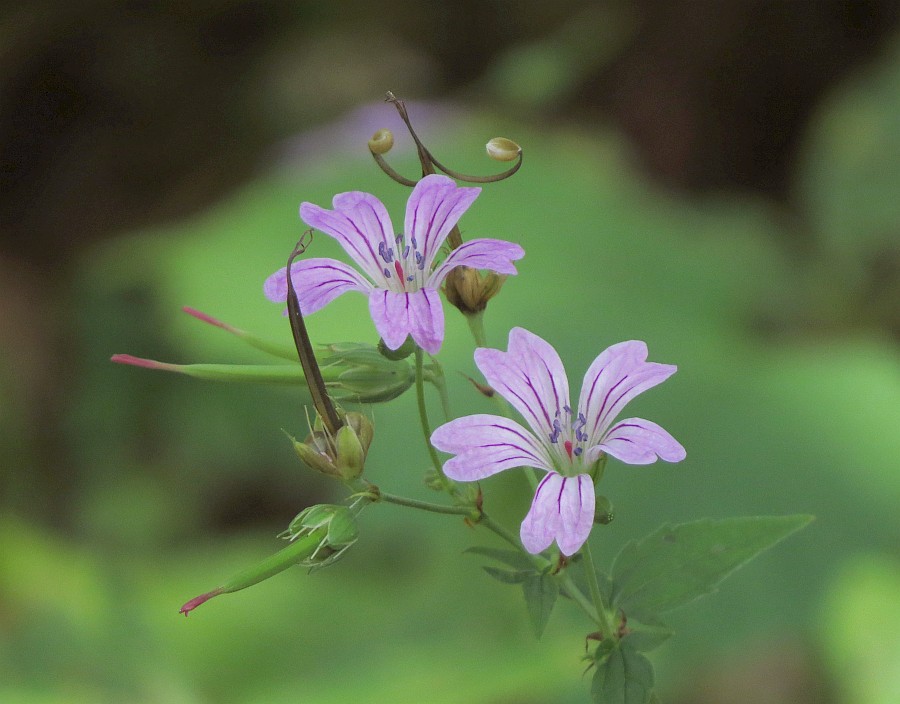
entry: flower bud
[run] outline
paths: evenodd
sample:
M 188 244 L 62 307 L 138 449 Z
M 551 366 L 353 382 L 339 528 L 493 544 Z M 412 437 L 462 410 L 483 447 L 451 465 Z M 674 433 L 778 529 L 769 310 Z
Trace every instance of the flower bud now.
M 345 414 L 344 422 L 334 438 L 330 437 L 319 422 L 314 423 L 312 431 L 302 443 L 291 437 L 295 452 L 304 463 L 315 471 L 344 480 L 356 479 L 362 474 L 368 450 L 374 435 L 373 425 L 365 415 L 355 412 Z
M 598 495 L 595 502 L 595 512 L 594 523 L 604 525 L 611 523 L 614 517 L 612 503 L 606 496 Z
M 498 137 L 490 140 L 486 145 L 486 151 L 488 156 L 492 159 L 497 161 L 506 162 L 516 159 L 522 151 L 520 146 L 511 140 L 502 137 Z
M 372 154 L 382 155 L 390 151 L 394 143 L 394 138 L 392 132 L 387 129 L 378 129 L 374 134 L 367 144 Z
M 481 273 L 474 269 L 463 266 L 457 266 L 447 275 L 444 285 L 444 291 L 448 301 L 457 308 L 465 315 L 474 315 L 484 311 L 489 300 L 498 294 L 507 276 L 490 271 Z
M 415 383 L 415 372 L 408 362 L 401 358 L 388 358 L 380 352 L 380 347 L 358 343 L 337 343 L 325 346 L 325 353 L 320 358 L 320 364 L 329 390 L 334 398 L 340 400 L 350 400 L 362 403 L 375 403 L 389 401 L 401 395 Z
M 340 505 L 322 504 L 306 508 L 294 518 L 286 531 L 280 535 L 293 541 L 315 534 L 320 537 L 317 545 L 313 551 L 299 560 L 298 564 L 313 568 L 320 568 L 331 564 L 340 558 L 358 539 L 359 533 L 355 515 L 348 507 Z

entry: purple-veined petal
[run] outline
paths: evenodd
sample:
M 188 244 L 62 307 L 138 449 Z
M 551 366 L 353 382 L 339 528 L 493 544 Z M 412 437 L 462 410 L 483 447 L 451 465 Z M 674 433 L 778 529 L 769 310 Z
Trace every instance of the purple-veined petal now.
M 686 455 L 684 448 L 665 430 L 655 423 L 639 418 L 629 418 L 618 423 L 610 429 L 598 447 L 603 451 L 628 464 L 649 464 L 655 462 L 658 458 L 668 462 L 678 462 L 684 459 Z
M 501 274 L 516 274 L 517 270 L 512 262 L 524 257 L 524 251 L 518 244 L 496 239 L 476 239 L 465 242 L 459 247 L 453 250 L 448 256 L 435 270 L 428 281 L 428 285 L 438 288 L 450 271 L 457 266 L 463 265 L 475 269 L 489 269 Z
M 399 293 L 383 289 L 377 289 L 370 292 L 369 297 L 370 312 L 377 330 L 389 349 L 397 349 L 404 343 L 408 335 L 412 335 L 414 341 L 423 349 L 431 354 L 436 354 L 441 347 L 444 330 L 444 317 L 438 293 L 434 289 L 423 288 L 418 291 Z
M 530 510 L 521 524 L 520 537 L 525 548 L 534 555 L 546 549 L 555 540 L 563 554 L 570 556 L 577 552 L 587 539 L 593 526 L 595 503 L 593 483 L 589 475 L 583 474 L 573 477 L 564 477 L 550 471 L 537 488 Z
M 540 337 L 522 328 L 515 327 L 509 332 L 508 352 L 485 348 L 476 349 L 474 356 L 476 364 L 490 385 L 508 401 L 520 413 L 543 442 L 549 443 L 554 430 L 553 423 L 569 404 L 568 380 L 562 363 L 554 348 Z
M 664 381 L 677 370 L 677 366 L 646 362 L 647 347 L 644 342 L 632 340 L 611 346 L 596 358 L 585 375 L 579 400 L 579 408 L 587 417 L 587 425 L 584 430 L 589 436 L 589 445 L 598 444 L 608 428 L 627 403 L 641 393 Z
M 590 476 L 586 474 L 581 474 L 575 477 L 566 478 L 560 499 L 561 523 L 556 539 L 561 552 L 566 556 L 570 556 L 577 552 L 588 538 L 590 534 L 595 516 L 595 498 L 593 482 Z
M 385 250 L 396 246 L 392 223 L 384 206 L 375 196 L 363 192 L 356 191 L 337 194 L 333 199 L 334 211 L 306 202 L 300 205 L 300 217 L 309 225 L 324 232 L 338 241 L 347 253 L 370 278 L 379 285 L 384 285 L 385 279 L 383 271 L 385 263 L 379 253 L 379 246 L 383 244 Z
M 293 284 L 299 300 L 302 314 L 307 315 L 320 309 L 347 291 L 356 290 L 366 293 L 374 287 L 354 269 L 348 265 L 336 260 L 327 258 L 313 258 L 295 262 L 291 267 Z M 287 298 L 287 268 L 283 267 L 267 278 L 264 284 L 264 293 L 270 301 L 284 303 Z
M 421 179 L 416 185 L 407 203 L 404 231 L 409 245 L 415 238 L 418 251 L 424 255 L 425 271 L 429 270 L 440 247 L 453 227 L 480 193 L 481 188 L 458 187 L 452 179 L 446 176 L 432 174 Z
M 548 548 L 556 537 L 561 518 L 558 506 L 558 502 L 564 478 L 555 472 L 549 472 L 538 485 L 530 508 L 520 527 L 520 538 L 527 551 L 533 554 L 537 554 Z
M 476 414 L 451 421 L 437 428 L 431 436 L 431 442 L 438 450 L 457 455 L 444 463 L 444 470 L 447 476 L 458 481 L 476 481 L 513 467 L 527 466 L 551 470 L 550 460 L 541 444 L 530 432 L 514 421 L 499 416 L 484 414 Z

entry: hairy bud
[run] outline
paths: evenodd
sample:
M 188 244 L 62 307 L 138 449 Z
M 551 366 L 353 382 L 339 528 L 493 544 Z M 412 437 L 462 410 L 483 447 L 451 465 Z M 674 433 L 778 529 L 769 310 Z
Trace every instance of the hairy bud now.
M 457 308 L 465 315 L 475 315 L 484 311 L 489 300 L 498 294 L 507 276 L 490 271 L 481 273 L 474 269 L 463 266 L 458 266 L 449 273 L 444 284 L 444 291 L 448 301 Z
M 295 452 L 304 463 L 315 471 L 344 480 L 356 479 L 362 474 L 368 450 L 374 435 L 374 427 L 367 417 L 360 413 L 350 412 L 344 418 L 344 423 L 333 438 L 318 422 L 303 443 L 291 438 Z

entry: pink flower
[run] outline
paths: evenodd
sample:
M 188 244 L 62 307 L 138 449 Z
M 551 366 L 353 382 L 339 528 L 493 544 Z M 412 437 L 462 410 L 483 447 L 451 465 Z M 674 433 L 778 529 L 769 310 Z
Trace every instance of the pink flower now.
M 650 421 L 632 417 L 612 424 L 630 400 L 668 378 L 676 371 L 676 366 L 646 362 L 648 351 L 644 341 L 627 341 L 609 347 L 593 361 L 583 380 L 578 406 L 570 407 L 568 379 L 557 352 L 547 342 L 523 328 L 514 328 L 509 333 L 508 352 L 482 348 L 475 350 L 475 362 L 490 385 L 524 417 L 531 431 L 514 421 L 499 416 L 483 414 L 462 417 L 436 428 L 430 440 L 437 449 L 457 455 L 444 464 L 445 475 L 458 481 L 476 481 L 513 467 L 528 466 L 548 471 L 537 489 L 530 509 L 521 526 L 520 537 L 526 549 L 536 555 L 556 541 L 562 554 L 572 555 L 587 541 L 594 519 L 595 497 L 591 469 L 604 453 L 630 464 L 649 464 L 659 458 L 672 463 L 685 459 L 685 450 L 669 433 Z
M 399 348 L 409 335 L 425 351 L 435 355 L 440 349 L 444 334 L 444 317 L 437 290 L 449 272 L 461 264 L 476 269 L 489 269 L 501 274 L 516 274 L 513 262 L 525 255 L 520 245 L 496 239 L 473 239 L 453 250 L 439 264 L 436 260 L 441 247 L 452 228 L 479 194 L 481 189 L 458 187 L 451 178 L 430 174 L 417 183 L 407 203 L 404 234 L 396 234 L 384 205 L 375 196 L 362 192 L 349 192 L 336 195 L 333 200 L 334 211 L 305 202 L 300 206 L 300 216 L 309 225 L 336 239 L 361 270 L 330 258 L 315 258 L 298 261 L 292 266 L 292 278 L 303 315 L 313 313 L 347 291 L 358 291 L 368 295 L 370 312 L 377 330 L 390 350 Z M 264 287 L 265 294 L 271 301 L 284 302 L 287 297 L 286 267 L 267 278 Z

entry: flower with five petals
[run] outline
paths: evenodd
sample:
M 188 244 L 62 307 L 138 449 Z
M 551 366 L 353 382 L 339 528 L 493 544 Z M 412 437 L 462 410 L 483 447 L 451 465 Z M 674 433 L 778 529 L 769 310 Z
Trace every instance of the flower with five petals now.
M 349 192 L 335 195 L 332 211 L 304 201 L 300 208 L 300 216 L 307 223 L 337 240 L 361 271 L 334 259 L 314 258 L 298 261 L 292 267 L 292 279 L 303 315 L 313 313 L 347 291 L 358 291 L 368 295 L 370 312 L 375 326 L 388 348 L 398 350 L 409 334 L 421 348 L 433 355 L 439 351 L 444 337 L 444 315 L 437 291 L 448 273 L 458 266 L 492 270 L 500 274 L 516 274 L 513 262 L 525 255 L 520 245 L 496 239 L 473 239 L 454 249 L 441 262 L 437 261 L 440 249 L 450 231 L 479 194 L 480 188 L 458 187 L 452 179 L 441 175 L 429 175 L 417 182 L 407 203 L 404 234 L 396 235 L 384 205 L 375 196 L 362 192 Z M 284 302 L 287 297 L 286 267 L 267 278 L 264 287 L 265 294 L 271 301 Z
M 513 467 L 530 466 L 547 472 L 537 488 L 530 510 L 521 525 L 520 536 L 525 549 L 536 555 L 556 541 L 562 553 L 569 556 L 577 552 L 588 538 L 594 519 L 595 497 L 591 468 L 605 453 L 629 464 L 650 464 L 658 458 L 674 463 L 685 458 L 685 450 L 670 434 L 653 422 L 633 417 L 613 423 L 630 399 L 669 378 L 676 370 L 676 366 L 647 362 L 647 345 L 639 341 L 626 341 L 609 347 L 594 360 L 584 378 L 577 407 L 571 407 L 567 375 L 555 348 L 526 329 L 514 328 L 509 333 L 508 351 L 480 348 L 475 351 L 475 361 L 488 383 L 520 413 L 530 427 L 530 431 L 513 420 L 494 415 L 480 414 L 459 418 L 436 428 L 430 439 L 437 449 L 456 455 L 444 464 L 445 475 L 457 481 L 476 481 Z

